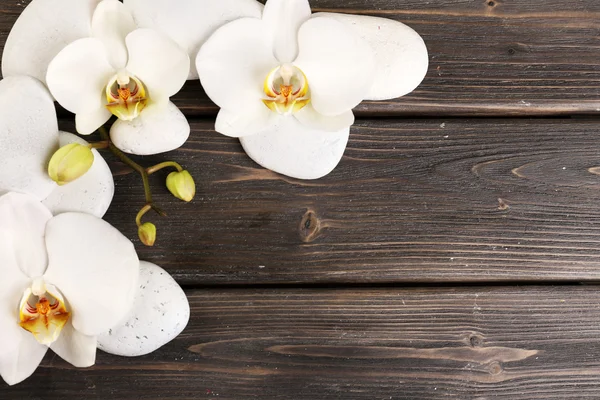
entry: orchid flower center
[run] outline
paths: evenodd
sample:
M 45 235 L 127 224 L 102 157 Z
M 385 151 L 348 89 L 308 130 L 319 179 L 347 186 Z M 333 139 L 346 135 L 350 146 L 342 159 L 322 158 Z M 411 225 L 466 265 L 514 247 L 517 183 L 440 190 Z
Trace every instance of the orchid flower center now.
M 147 104 L 148 100 L 144 84 L 137 78 L 133 76 L 123 69 L 116 74 L 109 82 L 106 87 L 107 109 L 121 120 L 130 121 L 138 117 Z
M 264 92 L 268 98 L 262 100 L 269 109 L 282 115 L 289 115 L 298 111 L 304 107 L 310 102 L 308 81 L 304 73 L 298 68 L 290 64 L 283 64 L 270 72 L 266 78 L 264 84 Z
M 40 344 L 49 345 L 55 342 L 59 337 L 62 330 L 70 318 L 70 314 L 67 310 L 65 302 L 63 297 L 54 286 L 47 284 L 46 285 L 41 278 L 34 281 L 32 287 L 27 289 L 24 294 L 20 303 L 19 312 L 20 326 L 31 333 Z

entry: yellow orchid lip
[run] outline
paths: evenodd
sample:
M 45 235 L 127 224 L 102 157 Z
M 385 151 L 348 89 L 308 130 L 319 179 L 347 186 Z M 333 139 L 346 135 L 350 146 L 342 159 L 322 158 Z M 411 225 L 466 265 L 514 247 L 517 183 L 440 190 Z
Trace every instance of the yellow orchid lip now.
M 30 332 L 40 344 L 49 345 L 55 342 L 58 338 L 62 330 L 70 318 L 70 314 L 67 310 L 64 299 L 57 289 L 51 285 L 46 285 L 42 283 L 36 289 L 34 284 L 34 291 L 30 288 L 26 290 L 21 301 L 19 316 L 20 321 L 19 324 L 22 328 Z
M 308 80 L 303 72 L 295 66 L 288 64 L 284 64 L 272 70 L 267 76 L 264 82 L 264 92 L 268 98 L 261 100 L 269 109 L 282 115 L 290 115 L 300 110 L 307 105 L 310 101 L 308 94 L 309 90 Z
M 138 117 L 142 111 L 147 106 L 148 100 L 146 90 L 144 84 L 137 78 L 127 74 L 119 73 L 112 78 L 106 87 L 106 95 L 107 103 L 106 107 L 112 114 L 125 121 L 130 121 Z

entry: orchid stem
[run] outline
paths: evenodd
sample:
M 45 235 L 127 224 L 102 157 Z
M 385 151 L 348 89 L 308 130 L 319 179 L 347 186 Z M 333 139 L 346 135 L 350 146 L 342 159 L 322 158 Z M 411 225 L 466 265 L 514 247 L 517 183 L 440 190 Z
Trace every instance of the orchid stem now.
M 141 220 L 145 214 L 149 211 L 150 211 L 151 207 L 150 205 L 146 205 L 140 210 L 136 217 L 136 223 L 138 227 L 141 227 Z
M 180 164 L 177 163 L 172 161 L 167 161 L 148 168 L 147 167 L 146 172 L 150 175 L 163 169 L 171 167 L 176 169 L 179 173 L 180 172 L 184 171 Z
M 100 143 L 106 142 L 107 146 L 106 147 L 124 163 L 140 174 L 143 183 L 145 196 L 146 206 L 142 209 L 138 215 L 141 218 L 145 213 L 151 209 L 155 211 L 158 215 L 163 216 L 167 215 L 164 211 L 154 204 L 149 180 L 149 172 L 143 167 L 135 162 L 122 151 L 116 147 L 109 137 L 109 135 L 105 127 L 100 127 L 99 132 L 103 141 Z
M 105 149 L 109 148 L 110 144 L 110 141 L 108 141 L 104 140 L 99 142 L 93 143 L 91 143 L 88 145 L 90 149 Z

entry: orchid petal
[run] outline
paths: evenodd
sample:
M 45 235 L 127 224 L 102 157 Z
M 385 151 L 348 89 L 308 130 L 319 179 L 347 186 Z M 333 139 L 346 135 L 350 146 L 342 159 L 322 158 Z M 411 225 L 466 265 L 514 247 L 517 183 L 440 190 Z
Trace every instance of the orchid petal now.
M 314 16 L 322 16 L 335 19 L 345 24 L 370 44 L 374 51 L 376 59 L 375 81 L 365 99 L 370 100 L 385 100 L 403 96 L 415 90 L 424 79 L 428 71 L 429 60 L 427 48 L 421 36 L 411 28 L 399 22 L 383 18 L 332 13 L 319 13 Z
M 311 102 L 316 110 L 323 115 L 335 116 L 343 113 L 357 106 L 369 92 L 374 80 L 375 65 L 373 52 L 369 44 L 341 22 L 326 17 L 318 17 L 311 19 L 303 24 L 299 32 L 299 55 L 295 63 L 305 74 L 308 80 L 311 91 Z
M 139 117 L 131 121 L 117 120 L 111 128 L 110 133 L 111 139 L 116 146 L 123 151 L 131 154 L 142 155 L 158 154 L 176 149 L 182 146 L 188 138 L 190 133 L 190 126 L 186 118 L 172 102 L 165 103 L 153 103 L 146 107 Z
M 124 68 L 128 60 L 128 54 L 125 42 L 125 39 L 128 34 L 136 29 L 136 25 L 130 12 L 119 0 L 103 0 L 98 5 L 93 15 L 92 22 L 92 36 L 101 40 L 105 47 L 111 65 L 117 70 Z
M 18 302 L 26 289 L 31 283 L 30 275 L 39 276 L 45 268 L 47 261 L 43 237 L 46 223 L 51 217 L 50 213 L 36 200 L 26 195 L 10 193 L 0 197 L 0 329 L 2 336 L 0 343 L 0 376 L 10 385 L 18 383 L 30 376 L 38 366 L 46 351 L 47 347 L 38 343 L 33 336 L 19 326 Z
M 161 101 L 166 100 L 181 90 L 187 79 L 189 73 L 190 63 L 189 56 L 174 42 L 162 33 L 149 29 L 138 29 L 127 36 L 126 41 L 129 52 L 129 62 L 126 69 L 140 79 L 147 88 L 153 101 Z
M 139 261 L 132 243 L 117 230 L 103 220 L 87 214 L 77 213 L 65 213 L 53 218 L 48 222 L 46 230 L 46 242 L 49 264 L 43 280 L 56 286 L 68 301 L 72 311 L 72 324 L 75 329 L 85 335 L 94 336 L 106 331 L 124 318 L 129 311 L 135 294 L 139 272 Z
M 251 135 L 261 132 L 269 128 L 274 118 L 279 116 L 272 112 L 263 103 L 256 103 L 256 107 L 245 110 L 243 114 L 230 112 L 222 108 L 218 113 L 215 125 L 215 130 L 224 135 L 232 137 L 239 137 Z
M 203 87 L 212 101 L 222 108 L 232 112 L 244 110 L 257 102 L 262 104 L 261 99 L 265 97 L 264 90 L 264 81 L 270 71 L 278 65 L 272 50 L 272 37 L 267 25 L 258 19 L 250 18 L 242 18 L 226 25 L 217 30 L 206 42 L 199 52 L 196 63 Z
M 2 60 L 2 73 L 4 77 L 20 75 L 29 75 L 45 83 L 47 69 L 50 62 L 66 45 L 79 39 L 91 36 L 91 20 L 94 10 L 100 0 L 33 0 L 25 9 L 17 20 L 10 33 L 5 45 Z
M 272 33 L 274 50 L 274 54 L 280 63 L 290 63 L 294 61 L 298 54 L 298 32 L 301 25 L 311 17 L 311 10 L 308 0 L 268 0 L 265 6 L 262 19 L 268 24 Z
M 54 151 L 58 150 L 58 127 L 54 103 L 47 89 L 38 81 L 29 77 L 22 76 L 6 78 L 0 82 L 0 190 L 21 192 L 31 194 L 40 200 L 46 197 L 56 186 L 47 174 L 47 165 Z
M 46 269 L 48 261 L 44 239 L 46 225 L 53 215 L 36 199 L 28 195 L 13 193 L 8 193 L 0 198 L 0 241 L 1 245 L 0 258 L 0 270 L 4 280 L 4 273 L 9 274 L 11 268 L 17 265 L 24 275 L 31 279 L 41 276 Z M 5 284 L 1 283 L 0 290 Z
M 87 173 L 75 181 L 63 186 L 57 186 L 55 190 L 42 203 L 55 215 L 67 212 L 81 212 L 91 214 L 100 218 L 104 216 L 112 201 L 114 194 L 114 182 L 111 170 L 102 156 L 97 150 L 93 149 L 94 159 L 94 163 Z M 60 145 L 64 146 L 71 143 L 76 143 L 87 145 L 86 141 L 70 133 L 60 132 Z
M 51 92 L 59 103 L 68 110 L 76 114 L 94 112 L 103 107 L 100 95 L 111 78 L 116 72 L 107 60 L 107 55 L 104 45 L 98 38 L 86 38 L 77 41 L 67 46 L 53 59 L 48 68 L 47 83 Z
M 254 0 L 214 0 L 192 1 L 187 2 L 168 0 L 124 0 L 124 4 L 130 9 L 138 26 L 144 28 L 150 28 L 162 32 L 168 36 L 186 51 L 191 60 L 195 60 L 201 45 L 213 34 L 216 29 L 229 22 L 244 17 L 261 18 L 263 5 Z M 198 79 L 198 74 L 195 65 L 191 64 L 188 79 Z
M 79 134 L 84 135 L 89 135 L 95 132 L 101 127 L 111 118 L 112 114 L 107 108 L 103 106 L 104 107 L 96 108 L 88 112 L 81 112 L 76 115 L 76 129 Z M 106 100 L 106 96 L 103 95 L 101 101 L 103 105 L 107 104 Z
M 6 308 L 3 304 L 0 308 L 0 326 L 2 330 L 2 339 L 0 342 L 0 375 L 8 385 L 15 385 L 25 380 L 33 374 L 41 362 L 48 349 L 48 347 L 37 342 L 33 335 L 20 327 L 17 322 L 18 316 L 14 316 L 10 313 L 6 313 Z
M 89 336 L 81 333 L 74 329 L 72 323 L 68 322 L 63 329 L 57 341 L 50 345 L 51 349 L 64 360 L 76 367 L 81 368 L 86 368 L 95 365 L 97 341 L 96 336 Z
M 246 152 L 255 162 L 268 169 L 297 179 L 318 179 L 330 173 L 341 160 L 349 138 L 349 127 L 336 132 L 326 132 L 307 128 L 294 118 L 290 117 L 281 117 L 280 122 L 275 128 L 255 135 L 241 137 L 240 141 Z
M 310 129 L 320 130 L 328 132 L 337 132 L 353 125 L 355 120 L 353 112 L 349 110 L 337 116 L 326 116 L 318 113 L 311 104 L 309 104 L 294 114 L 294 115 L 302 124 Z

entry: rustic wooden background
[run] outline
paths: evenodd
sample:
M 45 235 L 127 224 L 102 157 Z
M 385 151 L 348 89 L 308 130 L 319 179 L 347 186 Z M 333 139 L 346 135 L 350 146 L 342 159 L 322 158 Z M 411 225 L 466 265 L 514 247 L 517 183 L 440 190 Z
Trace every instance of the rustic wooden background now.
M 194 134 L 183 148 L 170 154 L 138 159 L 147 165 L 174 157 L 195 175 L 199 193 L 193 204 L 180 204 L 160 187 L 162 176 L 155 177 L 157 202 L 171 214 L 157 223 L 160 235 L 156 248 L 138 247 L 141 257 L 167 268 L 186 289 L 193 309 L 189 327 L 179 338 L 151 356 L 129 359 L 99 353 L 97 367 L 78 371 L 51 354 L 31 379 L 11 389 L 0 383 L 1 399 L 241 399 L 342 400 L 424 399 L 600 399 L 600 293 L 595 283 L 600 281 L 600 4 L 597 0 L 345 0 L 313 0 L 314 10 L 385 16 L 409 24 L 423 36 L 430 51 L 430 73 L 417 91 L 397 101 L 361 103 L 346 155 L 337 169 L 328 177 L 311 183 L 290 179 L 260 168 L 246 156 L 238 142 L 211 130 L 217 108 L 207 100 L 198 82 L 191 82 L 174 100 L 189 116 Z M 137 235 L 133 217 L 144 201 L 138 176 L 114 162 L 118 193 L 107 219 L 132 239 Z M 8 0 L 0 4 L 0 51 L 13 22 L 29 1 Z

